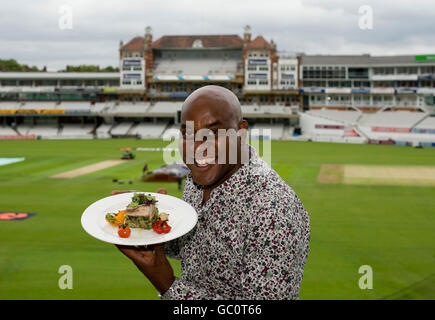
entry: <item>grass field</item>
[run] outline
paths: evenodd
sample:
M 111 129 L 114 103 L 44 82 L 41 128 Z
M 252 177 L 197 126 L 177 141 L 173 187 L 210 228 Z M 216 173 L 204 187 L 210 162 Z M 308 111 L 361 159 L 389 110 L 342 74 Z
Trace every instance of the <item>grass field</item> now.
M 137 189 L 151 192 L 161 187 L 167 188 L 169 194 L 181 197 L 176 184 L 143 183 L 139 180 L 145 161 L 151 171 L 163 164 L 161 152 L 136 152 L 136 159 L 116 166 L 71 179 L 52 179 L 51 176 L 102 161 L 119 159 L 122 147 L 161 147 L 166 143 L 158 140 L 120 140 L 60 141 L 40 140 L 36 141 L 0 141 L 0 157 L 26 157 L 25 161 L 0 167 L 0 212 L 35 212 L 36 216 L 20 221 L 0 221 L 0 299 L 157 299 L 157 293 L 134 265 L 113 246 L 93 239 L 81 229 L 80 216 L 89 204 L 108 195 L 113 189 Z M 272 166 L 300 197 L 309 213 L 311 221 L 311 249 L 302 284 L 300 299 L 435 299 L 435 187 L 366 185 L 322 184 L 316 181 L 322 164 L 396 165 L 435 166 L 435 149 L 416 149 L 407 147 L 273 141 L 272 146 Z M 60 290 L 58 285 L 60 265 L 70 265 L 73 270 L 73 290 Z M 358 273 L 360 265 L 370 265 L 373 270 L 373 290 L 361 290 L 357 283 L 362 275 Z M 122 180 L 132 180 L 133 184 L 120 185 L 112 182 L 113 177 Z M 172 261 L 176 274 L 180 275 L 179 262 Z

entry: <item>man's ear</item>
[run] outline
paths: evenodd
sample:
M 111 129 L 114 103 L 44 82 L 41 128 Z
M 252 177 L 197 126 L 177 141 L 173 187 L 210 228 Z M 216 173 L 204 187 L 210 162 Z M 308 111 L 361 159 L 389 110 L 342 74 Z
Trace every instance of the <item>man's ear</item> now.
M 244 136 L 246 139 L 248 128 L 248 122 L 244 119 L 243 119 L 239 122 L 239 126 L 237 134 L 239 136 L 245 135 Z
M 244 119 L 243 119 L 239 122 L 239 126 L 238 128 L 239 130 L 242 129 L 248 130 L 248 126 L 249 126 L 247 121 Z

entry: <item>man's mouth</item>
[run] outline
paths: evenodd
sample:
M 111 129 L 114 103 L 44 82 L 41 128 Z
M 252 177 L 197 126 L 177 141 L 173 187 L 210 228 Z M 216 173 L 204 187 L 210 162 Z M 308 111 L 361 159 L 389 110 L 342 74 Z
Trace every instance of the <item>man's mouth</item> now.
M 211 166 L 216 163 L 215 158 L 204 158 L 200 159 L 195 159 L 195 163 L 194 163 L 197 168 L 201 169 L 205 169 Z

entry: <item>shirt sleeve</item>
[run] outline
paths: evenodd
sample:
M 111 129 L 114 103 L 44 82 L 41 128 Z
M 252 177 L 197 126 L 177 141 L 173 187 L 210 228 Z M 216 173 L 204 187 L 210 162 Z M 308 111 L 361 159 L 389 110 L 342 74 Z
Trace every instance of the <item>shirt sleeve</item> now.
M 298 299 L 300 286 L 309 249 L 309 236 L 310 238 L 308 215 L 297 196 L 293 192 L 287 201 L 268 201 L 251 217 L 245 241 L 243 262 L 244 270 L 241 277 L 242 298 L 255 300 L 262 299 Z
M 171 286 L 164 294 L 160 295 L 162 300 L 222 300 L 225 299 L 221 296 L 206 290 L 207 289 L 200 288 L 189 282 L 183 279 L 176 278 Z

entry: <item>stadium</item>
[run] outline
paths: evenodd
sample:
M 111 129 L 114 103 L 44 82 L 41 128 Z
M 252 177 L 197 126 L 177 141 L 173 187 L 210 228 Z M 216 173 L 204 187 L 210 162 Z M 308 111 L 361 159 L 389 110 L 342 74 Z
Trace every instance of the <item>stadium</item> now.
M 212 84 L 222 86 L 234 92 L 240 100 L 243 114 L 249 123 L 251 142 L 263 146 L 271 142 L 271 166 L 300 195 L 310 215 L 312 229 L 311 250 L 301 289 L 301 299 L 434 299 L 435 285 L 433 240 L 435 201 L 435 55 L 386 56 L 358 55 L 311 55 L 278 51 L 278 44 L 259 35 L 254 37 L 247 25 L 242 34 L 196 35 L 166 35 L 154 40 L 152 27 L 146 27 L 144 34 L 119 44 L 119 72 L 16 72 L 4 69 L 0 73 L 0 241 L 6 245 L 0 247 L 0 299 L 157 299 L 157 291 L 114 248 L 89 237 L 80 227 L 80 216 L 88 205 L 118 189 L 135 189 L 153 192 L 162 186 L 172 195 L 181 197 L 182 192 L 171 182 L 143 182 L 140 177 L 144 163 L 153 170 L 163 166 L 162 149 L 170 144 L 164 137 L 176 137 L 179 128 L 182 102 L 195 89 Z M 74 272 L 74 290 L 60 290 L 57 284 L 60 265 L 72 265 Z M 364 291 L 358 286 L 359 268 L 363 265 L 371 265 L 374 275 L 374 289 Z M 119 161 L 123 150 L 134 150 L 136 156 L 133 160 Z M 179 262 L 171 260 L 176 274 L 181 275 Z M 11 219 L 18 213 L 26 213 L 25 218 Z
M 277 45 L 272 41 L 268 42 L 260 35 L 251 40 L 251 29 L 246 25 L 242 39 L 239 35 L 163 36 L 153 42 L 151 27 L 147 27 L 143 37 L 135 37 L 125 44 L 121 40 L 119 48 L 119 73 L 53 72 L 0 72 L 0 135 L 5 139 L 42 138 L 52 139 L 129 137 L 148 138 L 161 138 L 169 129 L 178 127 L 181 103 L 191 92 L 203 85 L 216 84 L 232 90 L 240 99 L 244 115 L 255 129 L 270 128 L 272 140 L 304 140 L 357 143 L 393 144 L 432 147 L 435 142 L 435 122 L 434 118 L 435 96 L 435 60 L 433 55 L 397 56 L 311 56 L 303 54 L 290 54 L 277 51 Z

